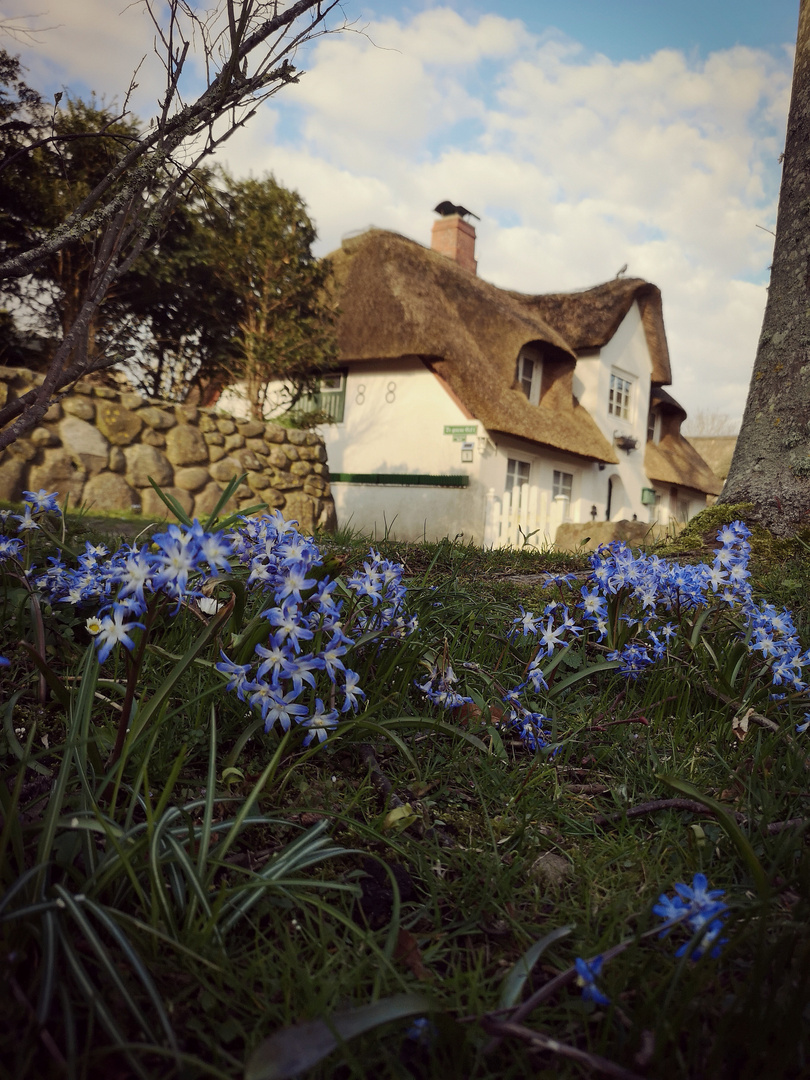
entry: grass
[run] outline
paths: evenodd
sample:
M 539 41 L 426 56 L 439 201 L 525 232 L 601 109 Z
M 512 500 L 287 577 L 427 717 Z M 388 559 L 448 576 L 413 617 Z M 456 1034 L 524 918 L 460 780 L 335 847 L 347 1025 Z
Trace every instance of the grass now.
M 0 672 L 1 754 L 0 959 L 9 991 L 0 1043 L 0 1076 L 197 1078 L 249 1076 L 507 1078 L 528 1076 L 797 1077 L 809 1075 L 810 941 L 807 758 L 794 728 L 808 706 L 803 695 L 781 710 L 768 699 L 765 665 L 746 656 L 733 678 L 738 646 L 723 625 L 699 630 L 687 662 L 657 666 L 636 681 L 619 674 L 592 640 L 565 649 L 541 701 L 551 746 L 534 754 L 502 724 L 502 692 L 521 680 L 532 650 L 507 634 L 520 606 L 536 611 L 559 594 L 538 575 L 587 569 L 585 558 L 531 550 L 490 552 L 448 541 L 434 544 L 381 543 L 381 555 L 404 565 L 408 611 L 419 616 L 420 631 L 401 641 L 370 640 L 352 654 L 367 700 L 322 746 L 302 747 L 300 729 L 266 735 L 216 671 L 217 648 L 241 629 L 230 622 L 190 654 L 208 628 L 188 609 L 159 622 L 139 671 L 134 728 L 152 707 L 151 720 L 109 767 L 131 663 L 120 647 L 99 667 L 78 613 L 43 604 L 40 630 L 24 589 L 5 564 L 0 653 L 13 662 Z M 680 927 L 659 938 L 652 904 L 702 871 L 730 908 L 720 958 L 674 956 L 686 937 Z M 751 567 L 755 591 L 791 608 L 807 648 L 806 613 L 798 603 L 810 584 L 805 542 L 769 544 L 757 542 Z M 442 711 L 414 687 L 447 657 L 473 705 Z M 575 958 L 604 954 L 621 941 L 628 947 L 604 964 L 600 985 L 611 1005 L 585 1002 L 569 973 Z M 126 535 L 131 523 L 83 517 L 66 525 L 69 543 Z M 346 579 L 368 556 L 362 537 L 321 538 Z M 36 649 L 40 631 L 53 686 L 44 692 L 27 642 Z M 678 558 L 711 558 L 698 529 L 674 551 Z M 511 1029 L 500 1026 L 507 1012 L 557 986 Z M 425 1015 L 435 1027 L 423 1042 L 406 1036 L 412 1020 Z M 684 784 L 729 812 L 721 817 L 674 785 Z M 738 724 L 748 708 L 772 725 Z M 263 601 L 248 594 L 243 627 Z M 42 537 L 33 538 L 32 559 L 42 566 Z

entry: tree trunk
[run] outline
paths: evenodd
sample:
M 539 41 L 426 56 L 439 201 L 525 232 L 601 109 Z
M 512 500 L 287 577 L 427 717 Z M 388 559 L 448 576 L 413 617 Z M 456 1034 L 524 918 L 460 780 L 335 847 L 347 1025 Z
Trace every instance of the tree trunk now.
M 769 292 L 742 427 L 720 503 L 753 502 L 759 521 L 777 535 L 791 535 L 802 525 L 810 525 L 810 0 L 801 0 L 795 60 Z

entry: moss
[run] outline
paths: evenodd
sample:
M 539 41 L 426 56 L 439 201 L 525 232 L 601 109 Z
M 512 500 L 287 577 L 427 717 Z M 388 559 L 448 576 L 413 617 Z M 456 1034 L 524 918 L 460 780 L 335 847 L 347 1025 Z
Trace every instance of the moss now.
M 716 547 L 716 535 L 720 528 L 736 520 L 742 520 L 753 532 L 760 531 L 765 537 L 770 535 L 756 523 L 756 507 L 748 502 L 739 504 L 717 504 L 707 507 L 689 521 L 675 538 L 666 545 L 667 554 L 675 555 L 688 552 L 693 552 Z

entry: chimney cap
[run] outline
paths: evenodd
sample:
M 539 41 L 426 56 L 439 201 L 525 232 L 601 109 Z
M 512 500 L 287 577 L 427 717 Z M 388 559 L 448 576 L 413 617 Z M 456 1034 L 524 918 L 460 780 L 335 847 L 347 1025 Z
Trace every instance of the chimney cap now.
M 438 213 L 442 216 L 458 215 L 462 217 L 470 216 L 480 220 L 479 216 L 460 205 L 456 205 L 448 200 L 444 200 L 434 208 L 434 212 Z

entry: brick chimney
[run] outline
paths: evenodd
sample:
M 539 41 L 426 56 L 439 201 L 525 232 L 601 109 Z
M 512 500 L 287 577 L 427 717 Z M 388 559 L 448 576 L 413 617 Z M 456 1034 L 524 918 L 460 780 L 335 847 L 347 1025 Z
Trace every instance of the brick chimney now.
M 473 274 L 477 273 L 477 262 L 475 258 L 475 244 L 476 234 L 474 226 L 463 218 L 471 213 L 463 207 L 458 207 L 445 201 L 435 208 L 442 216 L 432 224 L 431 249 L 456 261 L 459 265 Z

